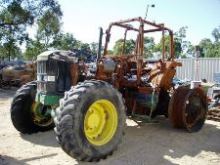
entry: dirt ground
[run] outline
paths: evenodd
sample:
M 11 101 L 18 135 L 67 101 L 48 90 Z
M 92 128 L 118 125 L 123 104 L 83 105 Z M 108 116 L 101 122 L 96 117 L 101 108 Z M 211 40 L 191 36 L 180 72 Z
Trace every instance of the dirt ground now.
M 100 161 L 98 164 L 103 165 L 170 165 L 176 164 L 193 165 L 220 165 L 220 123 L 208 120 L 203 128 L 200 132 L 191 134 L 186 132 L 183 130 L 173 129 L 167 119 L 163 118 L 159 119 L 159 123 L 153 124 L 147 124 L 137 125 L 133 120 L 127 120 L 126 133 L 122 143 L 114 154 L 105 160 Z M 0 165 L 63 165 L 86 164 L 94 164 L 92 163 L 85 163 L 79 162 L 65 154 L 56 142 L 53 131 L 28 135 L 23 135 L 16 131 L 13 126 L 10 119 L 10 105 L 15 89 L 13 88 L 9 90 L 0 89 Z

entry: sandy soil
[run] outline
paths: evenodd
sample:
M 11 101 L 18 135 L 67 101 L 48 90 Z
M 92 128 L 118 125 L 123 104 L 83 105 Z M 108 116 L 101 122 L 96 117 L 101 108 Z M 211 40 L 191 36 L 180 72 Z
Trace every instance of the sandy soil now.
M 175 164 L 194 165 L 220 165 L 220 123 L 212 121 L 207 121 L 204 127 L 200 132 L 191 134 L 181 130 L 173 129 L 170 125 L 167 119 L 161 118 L 157 124 L 146 124 L 137 125 L 133 120 L 127 120 L 126 133 L 122 143 L 114 154 L 106 159 L 99 162 L 98 164 L 111 165 L 109 164 L 122 165 L 171 165 Z M 10 105 L 15 89 L 5 90 L 0 89 L 0 165 L 63 165 L 86 164 L 94 164 L 92 163 L 85 163 L 79 162 L 65 154 L 56 142 L 53 131 L 42 133 L 38 133 L 31 135 L 23 135 L 16 131 L 13 126 L 10 119 Z

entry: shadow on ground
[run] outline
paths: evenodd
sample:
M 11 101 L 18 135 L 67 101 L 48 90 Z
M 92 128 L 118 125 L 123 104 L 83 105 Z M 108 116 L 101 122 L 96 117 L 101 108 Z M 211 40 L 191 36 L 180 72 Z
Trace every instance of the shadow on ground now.
M 161 164 L 165 165 L 180 164 L 176 161 L 181 158 L 185 156 L 194 157 L 204 151 L 207 152 L 215 152 L 216 154 L 220 154 L 220 145 L 219 141 L 220 133 L 220 128 L 214 125 L 210 124 L 206 124 L 200 132 L 194 133 L 189 133 L 185 131 L 180 129 L 176 129 L 172 128 L 168 120 L 163 118 L 158 124 L 146 124 L 133 126 L 128 126 L 126 130 L 126 134 L 125 139 L 118 150 L 110 158 L 105 161 L 100 162 L 100 164 L 118 164 L 122 165 L 124 164 L 128 165 L 137 164 L 146 164 L 150 165 Z M 220 164 L 220 157 L 218 160 Z
M 51 158 L 57 155 L 58 154 L 47 154 L 49 155 L 38 156 L 25 159 L 23 159 L 19 160 L 12 157 L 10 157 L 6 155 L 0 155 L 0 165 L 29 165 L 27 164 L 30 160 L 31 161 L 39 159 L 48 158 L 52 157 Z
M 13 98 L 13 97 L 16 92 L 18 88 L 12 87 L 8 89 L 4 89 L 0 88 L 0 98 L 1 100 L 5 100 L 8 99 Z
M 40 132 L 32 134 L 20 134 L 21 138 L 34 144 L 42 145 L 44 146 L 59 147 L 59 145 L 56 140 L 55 134 L 53 130 L 46 132 Z
M 14 164 L 19 165 L 28 165 L 24 162 L 11 157 L 4 155 L 0 155 L 0 165 L 16 165 Z
M 207 122 L 201 131 L 196 133 L 189 133 L 184 130 L 172 128 L 168 120 L 163 118 L 159 120 L 159 123 L 153 124 L 143 124 L 131 126 L 126 126 L 125 136 L 122 142 L 117 151 L 114 152 L 112 156 L 109 156 L 106 160 L 102 160 L 97 164 L 105 164 L 136 165 L 143 164 L 154 165 L 159 164 L 167 165 L 180 164 L 176 161 L 185 156 L 189 156 L 191 159 L 204 151 L 205 152 L 213 152 L 220 155 L 220 145 L 219 141 L 220 133 L 220 128 Z M 59 147 L 55 139 L 55 135 L 52 130 L 48 132 L 35 134 L 31 135 L 22 135 L 21 137 L 25 140 L 31 141 L 33 143 L 41 145 Z M 77 162 L 80 164 L 92 164 L 94 163 L 89 163 Z M 220 159 L 216 160 L 216 161 L 220 163 Z

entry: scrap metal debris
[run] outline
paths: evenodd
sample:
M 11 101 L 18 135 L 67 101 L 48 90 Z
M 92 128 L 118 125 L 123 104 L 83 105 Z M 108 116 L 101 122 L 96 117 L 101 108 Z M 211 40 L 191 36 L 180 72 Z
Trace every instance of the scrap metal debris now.
M 213 108 L 208 111 L 207 119 L 210 120 L 216 121 L 220 122 L 220 108 Z

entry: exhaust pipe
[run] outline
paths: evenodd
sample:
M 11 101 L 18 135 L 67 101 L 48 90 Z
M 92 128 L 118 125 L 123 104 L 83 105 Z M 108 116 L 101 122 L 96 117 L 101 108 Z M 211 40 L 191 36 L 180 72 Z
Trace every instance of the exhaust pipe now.
M 97 62 L 99 60 L 101 56 L 102 46 L 102 42 L 103 32 L 103 28 L 101 27 L 98 29 L 100 30 L 99 35 L 99 42 L 98 47 L 97 58 Z

